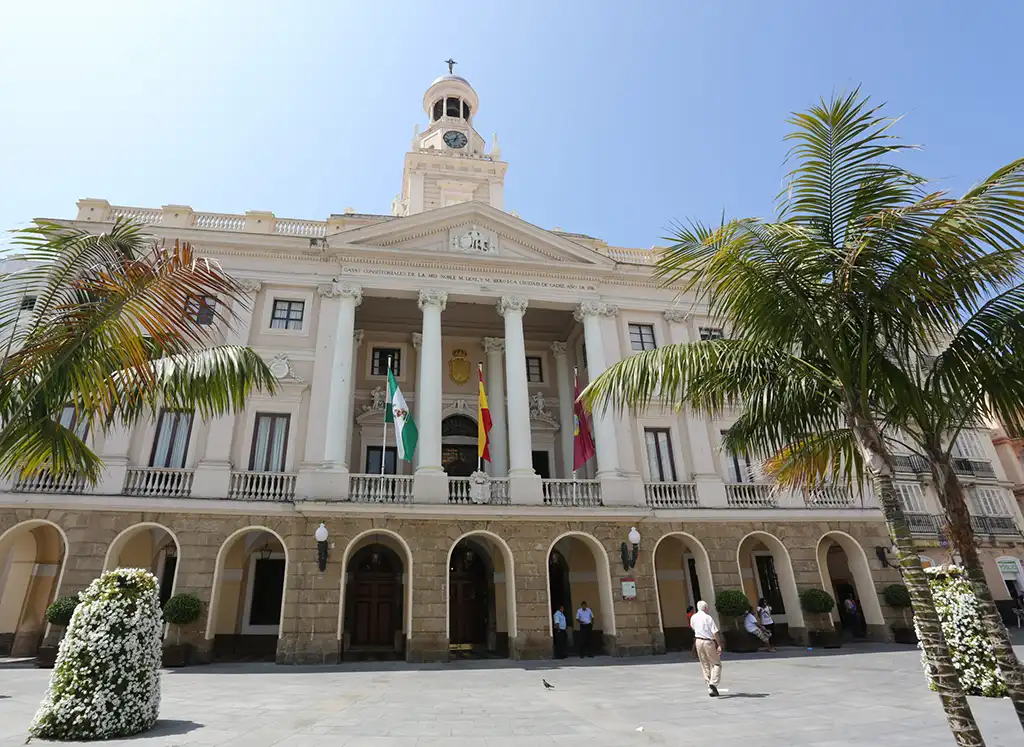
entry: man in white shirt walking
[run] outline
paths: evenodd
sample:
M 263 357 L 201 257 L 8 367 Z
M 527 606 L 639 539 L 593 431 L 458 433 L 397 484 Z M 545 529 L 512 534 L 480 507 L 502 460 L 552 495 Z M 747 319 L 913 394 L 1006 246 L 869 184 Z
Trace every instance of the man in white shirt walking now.
M 721 671 L 721 665 L 722 639 L 717 625 L 712 617 L 707 613 L 708 605 L 705 601 L 698 601 L 697 606 L 697 611 L 690 619 L 690 625 L 695 637 L 694 652 L 700 661 L 704 678 L 708 686 L 709 696 L 716 698 L 719 694 L 717 687 L 720 681 Z
M 576 614 L 576 619 L 579 624 L 579 642 L 578 649 L 580 658 L 584 658 L 585 655 L 593 657 L 591 650 L 591 634 L 593 626 L 593 613 L 584 600 Z
M 564 613 L 564 605 L 560 605 L 553 615 L 554 651 L 555 659 L 566 659 L 567 622 Z

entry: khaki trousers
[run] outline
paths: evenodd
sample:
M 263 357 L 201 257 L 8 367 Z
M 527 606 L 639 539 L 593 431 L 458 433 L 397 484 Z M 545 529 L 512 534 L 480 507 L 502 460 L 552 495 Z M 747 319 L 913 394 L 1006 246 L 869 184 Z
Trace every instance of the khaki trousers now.
M 717 687 L 720 681 L 721 671 L 721 662 L 716 642 L 711 640 L 697 639 L 695 642 L 697 654 L 702 668 L 704 679 L 708 685 L 713 685 Z

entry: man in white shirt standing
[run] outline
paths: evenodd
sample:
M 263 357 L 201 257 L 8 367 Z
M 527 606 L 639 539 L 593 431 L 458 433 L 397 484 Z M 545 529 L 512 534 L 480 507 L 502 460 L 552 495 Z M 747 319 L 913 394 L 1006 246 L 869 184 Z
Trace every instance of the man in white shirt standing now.
M 576 614 L 576 619 L 579 624 L 579 642 L 578 649 L 580 658 L 584 658 L 585 655 L 593 657 L 591 650 L 591 634 L 593 626 L 593 613 L 584 600 Z
M 567 621 L 564 612 L 564 605 L 560 605 L 553 615 L 554 651 L 555 658 L 562 659 L 566 658 Z
M 716 698 L 719 694 L 717 687 L 720 681 L 721 671 L 721 665 L 722 639 L 717 625 L 712 617 L 707 613 L 708 605 L 705 601 L 697 601 L 697 611 L 690 619 L 690 626 L 695 636 L 694 651 L 701 664 L 703 675 L 708 687 L 709 696 Z

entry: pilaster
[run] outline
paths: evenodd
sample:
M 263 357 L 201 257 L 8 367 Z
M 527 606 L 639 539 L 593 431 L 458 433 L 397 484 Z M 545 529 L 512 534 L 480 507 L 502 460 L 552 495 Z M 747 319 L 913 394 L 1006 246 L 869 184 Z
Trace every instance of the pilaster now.
M 508 395 L 507 415 L 508 419 L 510 470 L 508 474 L 511 500 L 513 504 L 541 504 L 543 499 L 541 481 L 532 466 L 532 442 L 528 382 L 527 378 L 525 340 L 523 329 L 523 316 L 528 305 L 527 299 L 513 296 L 503 296 L 497 306 L 499 314 L 504 318 L 506 353 L 505 357 Z
M 447 293 L 433 289 L 424 289 L 419 292 L 418 304 L 423 316 L 419 374 L 419 383 L 416 391 L 419 414 L 417 425 L 419 436 L 419 461 L 414 480 L 414 493 L 417 501 L 432 503 L 446 503 L 448 498 L 447 491 L 447 477 L 441 463 L 442 362 L 441 314 L 446 307 Z

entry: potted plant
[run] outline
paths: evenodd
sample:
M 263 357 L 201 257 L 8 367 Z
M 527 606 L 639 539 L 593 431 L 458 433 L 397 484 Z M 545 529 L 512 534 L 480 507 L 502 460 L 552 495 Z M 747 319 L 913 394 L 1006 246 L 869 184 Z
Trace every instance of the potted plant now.
M 715 606 L 718 612 L 724 629 L 727 620 L 732 620 L 732 628 L 722 630 L 726 643 L 726 649 L 733 652 L 757 652 L 760 642 L 747 633 L 742 627 L 741 620 L 750 607 L 750 602 L 745 593 L 737 589 L 728 589 L 720 592 L 716 595 Z
M 193 646 L 189 643 L 182 644 L 180 640 L 181 627 L 195 623 L 199 618 L 202 610 L 202 604 L 199 598 L 192 594 L 178 594 L 169 598 L 163 607 L 163 615 L 165 622 L 175 626 L 176 636 L 175 643 L 163 646 L 163 667 L 185 667 L 191 662 Z
M 73 614 L 80 600 L 77 596 L 67 596 L 59 598 L 49 605 L 44 613 L 47 622 L 56 627 L 63 629 L 69 625 Z M 48 645 L 44 642 L 37 651 L 36 664 L 38 668 L 53 668 L 58 651 L 58 645 Z M 62 629 L 60 633 L 62 638 L 64 633 Z
M 915 645 L 919 642 L 912 623 L 908 617 L 908 611 L 911 607 L 911 599 L 907 588 L 902 584 L 891 584 L 883 589 L 883 598 L 888 605 L 901 611 L 903 625 L 891 625 L 895 643 Z
M 830 615 L 835 606 L 835 601 L 831 595 L 819 588 L 807 588 L 800 593 L 801 608 L 808 614 L 808 643 L 810 647 L 841 648 L 841 639 L 832 622 Z

